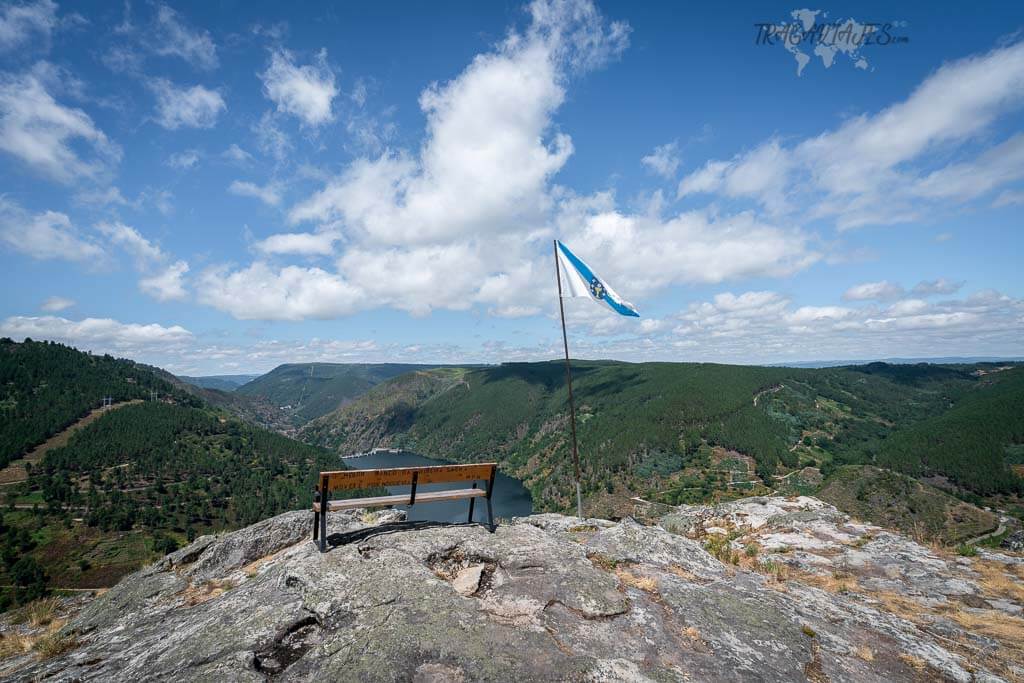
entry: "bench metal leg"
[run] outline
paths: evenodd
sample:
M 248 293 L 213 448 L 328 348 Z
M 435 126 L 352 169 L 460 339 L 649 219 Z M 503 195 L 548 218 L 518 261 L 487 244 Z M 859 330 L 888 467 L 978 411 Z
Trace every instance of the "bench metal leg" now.
M 320 516 L 320 553 L 326 552 L 327 525 L 326 523 L 328 507 L 327 508 L 328 502 L 326 501 L 322 504 Z
M 492 467 L 486 491 L 486 495 L 488 514 L 489 532 L 494 533 L 495 527 L 493 519 L 492 504 L 491 500 L 495 481 L 496 469 Z
M 320 512 L 314 509 L 313 532 L 313 541 L 316 542 L 318 538 L 318 534 L 320 522 Z M 319 503 L 321 497 L 318 489 L 314 489 L 313 496 L 314 503 Z
M 468 523 L 472 523 L 473 519 L 474 508 L 475 498 L 469 498 L 469 508 Z M 471 488 L 476 489 L 477 487 L 476 482 L 473 482 Z

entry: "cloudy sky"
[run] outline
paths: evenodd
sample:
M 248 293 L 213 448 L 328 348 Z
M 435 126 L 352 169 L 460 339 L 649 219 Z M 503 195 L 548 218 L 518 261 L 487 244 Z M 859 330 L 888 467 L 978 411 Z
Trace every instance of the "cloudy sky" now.
M 641 311 L 637 321 L 584 300 L 567 301 L 571 348 L 581 357 L 753 363 L 842 358 L 1024 355 L 1024 111 L 1024 19 L 1012 3 L 895 10 L 891 2 L 822 10 L 817 20 L 892 23 L 891 34 L 905 39 L 831 55 L 803 45 L 804 65 L 783 45 L 757 44 L 758 22 L 793 22 L 795 5 L 752 3 L 729 11 L 566 0 L 495 3 L 58 2 L 53 0 L 0 2 L 0 336 L 55 339 L 152 362 L 184 374 L 261 372 L 287 361 L 493 362 L 558 357 L 560 345 L 551 239 L 561 238 Z

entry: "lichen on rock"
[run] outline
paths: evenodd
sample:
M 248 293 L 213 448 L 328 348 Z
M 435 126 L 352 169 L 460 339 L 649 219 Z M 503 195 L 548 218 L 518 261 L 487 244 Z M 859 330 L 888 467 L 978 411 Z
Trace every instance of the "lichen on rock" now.
M 81 610 L 63 628 L 79 645 L 47 661 L 21 660 L 0 675 L 18 681 L 272 680 L 435 681 L 788 681 L 1012 680 L 1024 674 L 1021 646 L 1005 635 L 1020 625 L 1021 565 L 1013 555 L 981 552 L 977 558 L 956 557 L 850 519 L 816 498 L 756 498 L 715 506 L 685 506 L 671 510 L 657 525 L 580 519 L 550 514 L 515 519 L 491 533 L 479 526 L 404 522 L 396 511 L 367 516 L 358 511 L 330 515 L 329 551 L 321 555 L 309 537 L 313 520 L 308 512 L 287 513 L 233 533 L 203 538 L 129 577 Z

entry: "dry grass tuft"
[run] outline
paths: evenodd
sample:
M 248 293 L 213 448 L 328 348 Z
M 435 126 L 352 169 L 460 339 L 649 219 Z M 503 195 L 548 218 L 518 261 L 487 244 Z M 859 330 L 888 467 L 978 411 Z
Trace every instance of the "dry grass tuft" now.
M 0 635 L 0 660 L 4 660 L 10 658 L 26 654 L 31 651 L 37 637 L 23 635 L 22 633 L 12 632 L 6 634 Z
M 980 560 L 973 563 L 972 568 L 981 575 L 976 581 L 985 594 L 992 594 L 1019 603 L 1024 603 L 1024 576 L 1017 577 L 1017 573 L 1024 574 L 1024 566 L 1017 565 L 1013 566 L 1004 565 L 1000 562 Z M 1014 573 L 1009 575 L 1008 571 Z
M 859 587 L 855 577 L 843 572 L 834 572 L 826 575 L 803 572 L 800 575 L 793 578 L 801 582 L 821 589 L 831 593 L 844 594 L 856 591 Z
M 875 598 L 879 603 L 879 607 L 886 611 L 906 619 L 914 623 L 918 623 L 927 610 L 920 602 L 906 597 L 890 591 L 878 591 L 871 593 L 871 597 Z
M 259 558 L 242 568 L 242 572 L 249 578 L 252 578 L 258 574 L 260 568 L 273 560 L 289 548 L 284 548 L 272 554 Z
M 186 606 L 193 606 L 204 603 L 217 597 L 229 590 L 235 587 L 236 584 L 231 579 L 214 579 L 199 585 L 191 585 L 182 591 L 183 601 Z
M 680 565 L 676 564 L 671 564 L 668 569 L 671 573 L 690 582 L 700 583 L 704 582 L 699 577 Z
M 769 578 L 769 580 L 775 583 L 783 583 L 790 578 L 789 567 L 784 563 L 773 560 L 766 560 L 753 564 L 751 568 Z
M 1019 634 L 1024 633 L 1024 619 L 1012 616 L 996 610 L 980 609 L 966 609 L 958 603 L 931 609 L 912 599 L 890 592 L 880 591 L 870 595 L 878 601 L 880 608 L 907 620 L 930 632 L 928 628 L 934 615 L 939 614 L 953 621 L 968 632 L 996 640 L 1000 645 L 998 658 L 987 662 L 987 666 L 1002 670 L 1009 661 L 1019 667 L 1024 666 L 1024 645 Z M 971 660 L 978 655 L 978 647 L 962 642 L 947 641 L 955 650 Z
M 855 649 L 855 653 L 857 657 L 867 662 L 871 662 L 874 661 L 874 654 L 873 650 L 869 647 L 861 645 Z
M 900 653 L 899 658 L 906 664 L 917 671 L 924 671 L 928 666 L 926 662 L 921 658 L 908 653 Z
M 59 632 L 65 622 L 53 616 L 54 607 L 44 604 L 35 606 L 34 612 L 36 632 L 27 634 L 14 631 L 0 635 L 0 660 L 26 655 L 35 652 L 40 659 L 48 659 L 74 648 L 79 644 L 75 635 Z M 48 603 L 48 599 L 35 602 Z M 33 603 L 25 607 L 33 607 Z
M 54 631 L 36 641 L 33 648 L 38 654 L 41 659 L 50 659 L 73 649 L 78 646 L 79 642 L 77 638 L 72 634 L 62 633 Z
M 609 572 L 614 571 L 620 564 L 618 561 L 600 553 L 595 553 L 588 555 L 588 558 L 596 568 Z
M 651 577 L 643 576 L 638 576 L 621 567 L 615 569 L 615 573 L 621 582 L 625 585 L 636 588 L 647 593 L 658 593 L 658 585 L 657 580 Z
M 699 651 L 708 652 L 709 648 L 708 644 L 703 638 L 699 630 L 693 626 L 688 626 L 681 629 L 681 635 L 691 645 Z
M 946 615 L 971 632 L 988 636 L 1000 641 L 1004 648 L 1004 654 L 1014 653 L 1014 660 L 1024 663 L 1024 645 L 1021 640 L 1021 634 L 1024 634 L 1024 619 L 994 610 L 966 610 L 958 605 L 956 605 L 945 611 Z
M 56 597 L 50 597 L 37 600 L 30 603 L 24 608 L 29 625 L 36 628 L 47 625 L 54 621 L 58 609 L 61 603 L 60 599 Z

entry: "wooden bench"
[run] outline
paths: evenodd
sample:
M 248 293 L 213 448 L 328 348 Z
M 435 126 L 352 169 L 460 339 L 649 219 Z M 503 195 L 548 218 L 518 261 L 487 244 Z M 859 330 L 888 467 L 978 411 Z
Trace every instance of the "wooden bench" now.
M 491 500 L 496 470 L 496 463 L 334 471 L 321 472 L 317 489 L 314 494 L 313 510 L 314 514 L 313 541 L 319 540 L 320 552 L 326 552 L 326 512 L 367 507 L 382 507 L 452 500 L 469 500 L 469 522 L 472 522 L 475 498 L 484 498 L 487 504 L 488 527 L 493 533 L 494 527 Z M 331 491 L 400 485 L 410 486 L 409 493 L 393 495 L 335 500 L 330 500 Z M 416 493 L 419 485 L 452 482 L 473 482 L 471 487 Z M 477 482 L 486 482 L 486 489 L 477 488 Z

